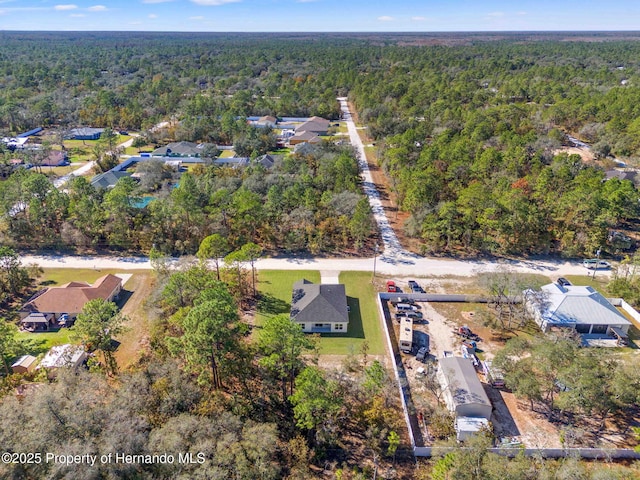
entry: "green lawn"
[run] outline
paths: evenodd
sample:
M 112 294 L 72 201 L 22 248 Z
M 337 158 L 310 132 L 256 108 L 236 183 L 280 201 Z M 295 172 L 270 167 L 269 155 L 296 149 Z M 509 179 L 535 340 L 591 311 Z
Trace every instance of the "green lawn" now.
M 43 286 L 59 286 L 74 281 L 93 283 L 98 278 L 109 273 L 114 274 L 121 273 L 121 270 L 111 270 L 105 269 L 101 270 L 89 269 L 74 269 L 56 268 L 54 269 L 44 269 L 44 273 L 40 280 L 40 284 Z
M 230 158 L 235 156 L 235 152 L 232 150 L 221 150 L 220 153 L 219 158 Z
M 29 340 L 32 345 L 28 348 L 29 353 L 36 356 L 49 350 L 53 346 L 69 343 L 77 343 L 70 339 L 70 330 L 67 328 L 62 328 L 57 331 L 45 332 L 32 332 L 18 331 L 15 337 L 19 340 Z
M 375 291 L 370 282 L 371 274 L 367 272 L 343 272 L 340 276 L 340 281 L 345 284 L 350 310 L 350 321 L 348 333 L 340 334 L 322 334 L 320 340 L 320 354 L 346 355 L 358 351 L 366 339 L 368 343 L 370 355 L 384 354 L 383 334 L 375 301 Z M 258 306 L 258 313 L 256 317 L 256 327 L 260 326 L 266 317 L 282 313 L 289 314 L 292 284 L 303 278 L 315 282 L 320 282 L 320 273 L 316 271 L 260 271 L 258 288 L 264 297 Z

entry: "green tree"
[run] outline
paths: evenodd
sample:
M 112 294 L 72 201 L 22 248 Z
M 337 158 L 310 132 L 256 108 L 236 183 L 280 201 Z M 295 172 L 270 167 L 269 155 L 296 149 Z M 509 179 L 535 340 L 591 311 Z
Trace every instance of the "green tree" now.
M 298 427 L 316 431 L 321 425 L 324 430 L 331 430 L 336 427 L 337 417 L 343 406 L 343 398 L 339 391 L 339 384 L 334 380 L 328 379 L 325 373 L 317 367 L 311 366 L 305 368 L 298 376 L 295 381 L 295 392 L 288 398 L 294 407 L 294 417 Z
M 221 235 L 216 233 L 208 236 L 203 239 L 196 255 L 199 259 L 203 261 L 211 259 L 214 263 L 216 270 L 217 279 L 220 280 L 220 267 L 219 263 L 221 258 L 228 254 L 230 249 L 227 239 Z
M 213 298 L 198 304 L 190 310 L 180 323 L 182 335 L 178 337 L 170 337 L 169 348 L 172 353 L 183 358 L 188 370 L 198 375 L 199 383 L 209 383 L 213 389 L 219 389 L 223 387 L 222 369 L 230 367 L 223 362 L 229 361 L 225 356 L 236 349 L 239 335 L 238 328 L 238 314 L 236 305 L 226 289 L 222 284 L 217 287 L 220 294 Z
M 99 298 L 91 300 L 85 304 L 82 310 L 78 315 L 76 320 L 71 330 L 74 337 L 82 342 L 89 351 L 100 350 L 103 354 L 107 373 L 112 375 L 117 372 L 117 365 L 114 355 L 116 345 L 114 338 L 125 332 L 126 330 L 123 324 L 127 319 L 119 313 L 119 307 L 114 303 Z
M 284 314 L 271 317 L 266 319 L 258 336 L 258 348 L 263 356 L 259 361 L 260 365 L 268 369 L 272 376 L 281 382 L 281 390 L 283 403 L 293 393 L 296 376 L 305 365 L 302 355 L 314 348 L 314 343 L 308 335 L 303 332 L 301 326 L 290 319 L 288 315 Z
M 252 242 L 250 242 L 243 245 L 240 250 L 251 266 L 252 272 L 252 280 L 253 294 L 254 298 L 257 294 L 256 287 L 256 273 L 255 264 L 258 259 L 262 253 L 262 248 L 258 245 Z

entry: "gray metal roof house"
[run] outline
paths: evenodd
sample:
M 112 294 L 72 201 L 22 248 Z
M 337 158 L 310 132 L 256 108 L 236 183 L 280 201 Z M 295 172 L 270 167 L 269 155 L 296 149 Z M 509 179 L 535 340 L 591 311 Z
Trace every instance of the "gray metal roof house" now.
M 291 320 L 301 325 L 304 332 L 331 333 L 346 333 L 349 321 L 349 316 L 345 288 L 343 284 L 316 284 L 304 279 L 297 282 L 293 285 L 291 312 Z
M 490 419 L 492 412 L 492 405 L 477 375 L 474 367 L 470 359 L 459 357 L 447 357 L 439 359 L 439 366 L 437 375 L 443 391 L 443 397 L 449 410 L 455 413 L 456 417 L 474 417 Z
M 578 333 L 585 335 L 592 335 L 613 336 L 612 329 L 616 329 L 627 334 L 631 323 L 604 296 L 590 286 L 577 286 L 571 285 L 563 286 L 556 283 L 551 283 L 541 287 L 541 295 L 531 295 L 532 291 L 525 291 L 524 296 L 527 302 L 527 307 L 534 315 L 536 321 L 542 330 L 546 332 L 553 326 L 574 328 Z
M 131 176 L 131 174 L 127 172 L 111 170 L 104 173 L 94 176 L 91 181 L 91 185 L 95 188 L 109 189 L 114 187 L 120 178 Z

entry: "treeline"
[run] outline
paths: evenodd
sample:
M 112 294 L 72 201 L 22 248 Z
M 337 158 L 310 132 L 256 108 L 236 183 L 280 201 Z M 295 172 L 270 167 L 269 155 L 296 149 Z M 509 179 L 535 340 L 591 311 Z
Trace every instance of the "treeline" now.
M 360 191 L 357 162 L 349 148 L 327 144 L 305 155 L 288 156 L 269 171 L 257 163 L 245 169 L 222 168 L 215 166 L 201 166 L 181 176 L 178 188 L 172 188 L 159 176 L 153 176 L 165 187 L 146 208 L 140 208 L 140 196 L 145 193 L 149 182 L 144 181 L 139 185 L 129 177 L 121 178 L 114 188 L 108 190 L 96 189 L 84 177 L 74 177 L 63 191 L 56 189 L 45 175 L 21 169 L 0 185 L 0 210 L 3 215 L 2 241 L 20 248 L 98 248 L 147 253 L 154 247 L 161 253 L 174 255 L 195 254 L 204 238 L 217 233 L 226 238 L 231 250 L 251 241 L 268 250 L 308 251 L 315 253 L 361 249 L 372 232 L 373 222 L 368 202 Z

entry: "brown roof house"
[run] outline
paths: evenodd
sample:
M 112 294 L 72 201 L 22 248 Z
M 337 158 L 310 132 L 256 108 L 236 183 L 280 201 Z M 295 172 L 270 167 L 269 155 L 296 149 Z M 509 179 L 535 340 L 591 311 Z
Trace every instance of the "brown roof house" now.
M 349 316 L 345 288 L 343 284 L 316 284 L 304 279 L 297 282 L 293 285 L 291 312 L 291 320 L 301 325 L 304 332 L 323 333 L 346 333 L 349 321 Z
M 37 293 L 20 309 L 20 315 L 23 324 L 29 322 L 28 318 L 39 319 L 44 315 L 45 317 L 52 316 L 51 321 L 63 321 L 73 322 L 88 301 L 99 298 L 109 301 L 116 301 L 122 287 L 122 280 L 114 275 L 108 274 L 99 278 L 91 285 L 85 282 L 71 282 L 62 286 L 48 288 Z

